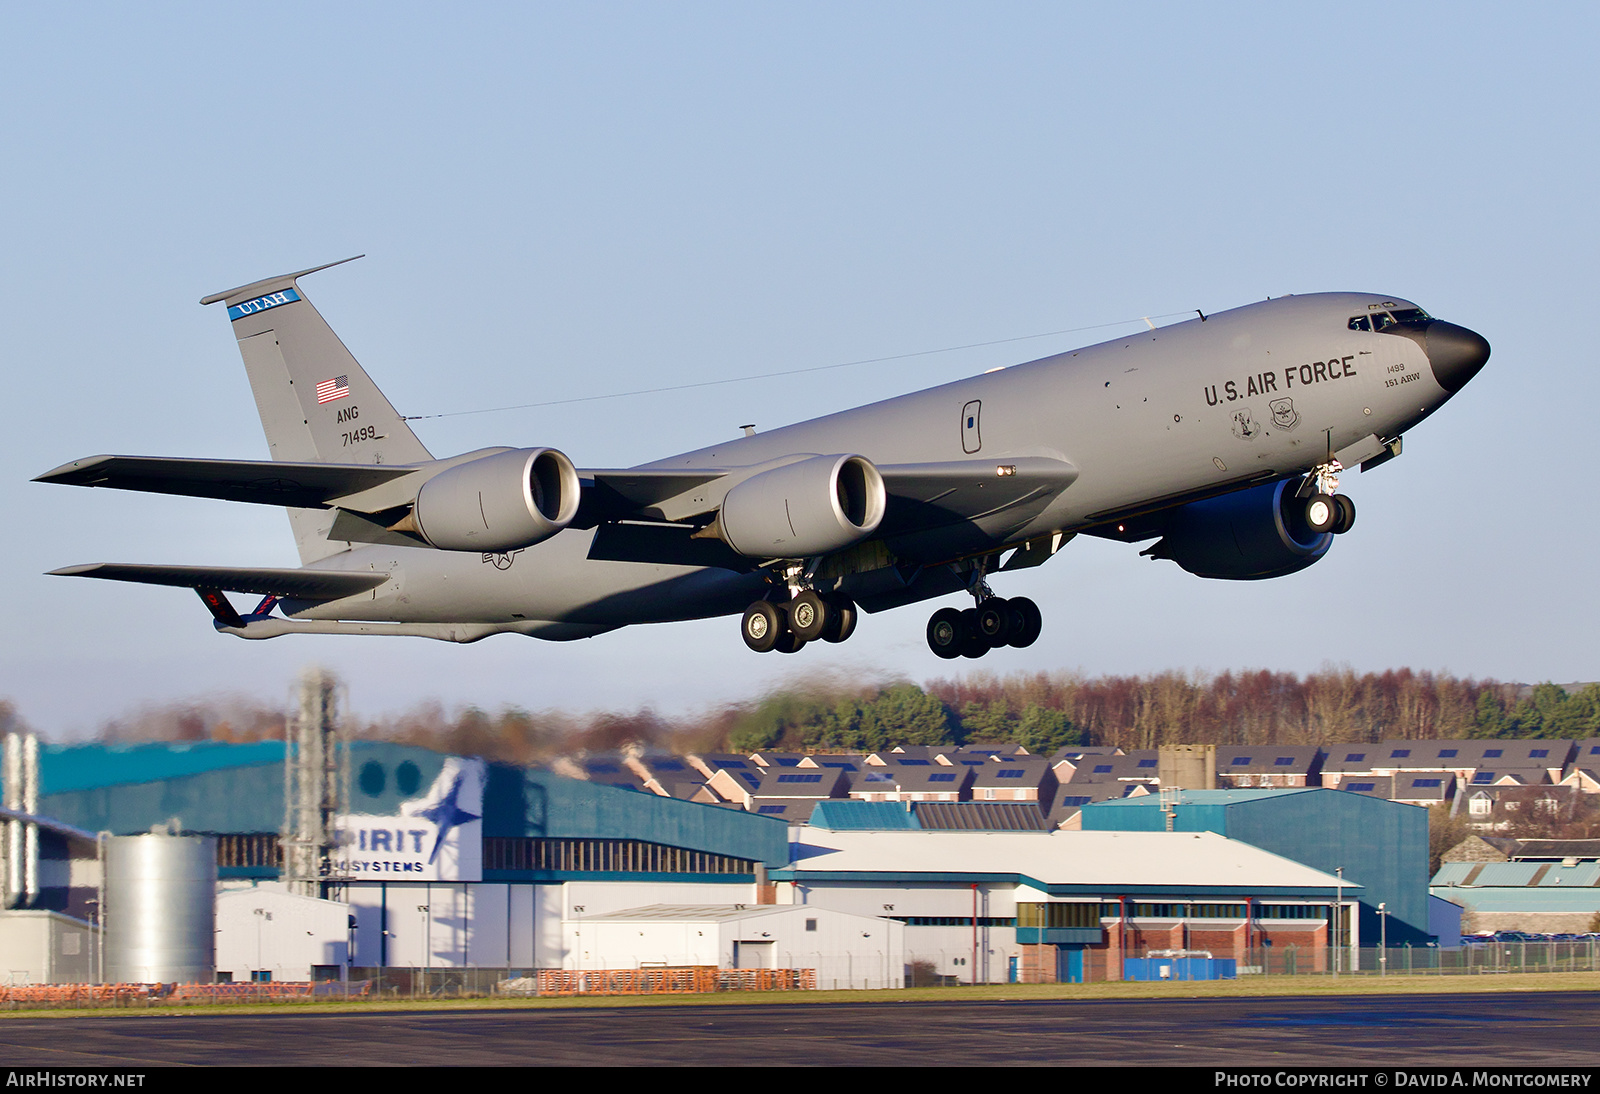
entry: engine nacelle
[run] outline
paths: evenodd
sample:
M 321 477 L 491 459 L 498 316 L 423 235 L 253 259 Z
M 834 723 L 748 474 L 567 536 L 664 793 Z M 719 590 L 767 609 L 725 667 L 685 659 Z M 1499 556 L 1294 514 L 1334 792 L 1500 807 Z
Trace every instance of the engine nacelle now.
M 1170 518 L 1164 538 L 1146 552 L 1154 557 L 1171 559 L 1188 572 L 1207 578 L 1250 580 L 1282 576 L 1305 568 L 1324 556 L 1334 538 L 1331 533 L 1314 533 L 1305 525 L 1301 502 L 1294 497 L 1299 479 L 1267 484 L 1183 506 Z
M 576 514 L 580 499 L 580 483 L 575 467 L 567 456 L 555 449 L 539 448 L 501 452 L 452 467 L 429 479 L 418 492 L 413 517 L 417 532 L 432 546 L 441 550 L 495 552 L 526 548 L 557 534 L 569 525 Z
M 877 529 L 886 511 L 887 496 L 883 478 L 871 462 L 858 455 L 815 456 L 757 474 L 735 485 L 725 497 L 719 517 L 722 538 L 740 554 L 757 558 L 805 558 L 830 553 L 859 541 Z

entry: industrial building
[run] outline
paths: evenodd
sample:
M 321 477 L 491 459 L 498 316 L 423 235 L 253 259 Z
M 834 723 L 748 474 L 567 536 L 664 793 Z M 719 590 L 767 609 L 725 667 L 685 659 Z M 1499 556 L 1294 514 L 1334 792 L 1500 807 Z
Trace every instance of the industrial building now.
M 1391 945 L 1423 945 L 1430 939 L 1428 878 L 1428 811 L 1416 806 L 1322 788 L 1288 788 L 1255 790 L 1186 790 L 1093 803 L 1082 808 L 1080 823 L 1085 831 L 1214 832 L 1360 885 L 1358 934 L 1372 946 L 1382 934 Z
M 999 749 L 923 756 L 902 752 L 851 760 L 773 755 L 568 761 L 559 772 L 340 736 L 331 683 L 308 677 L 286 741 L 49 745 L 7 742 L 6 897 L 0 931 L 50 935 L 58 959 L 13 963 L 11 978 L 299 980 L 369 978 L 375 970 L 501 969 L 508 980 L 541 969 L 644 968 L 683 962 L 770 970 L 803 960 L 820 985 L 1083 980 L 1142 975 L 1146 958 L 1263 973 L 1334 969 L 1386 931 L 1391 944 L 1427 936 L 1427 812 L 1370 797 L 1313 788 L 1145 793 L 1082 804 L 1071 831 L 1049 823 L 1056 765 Z M 705 789 L 721 778 L 732 793 L 805 802 L 808 824 L 740 807 Z M 924 774 L 943 772 L 972 797 L 957 801 Z M 884 774 L 867 794 L 848 792 L 856 774 Z
M 803 830 L 789 865 L 772 873 L 779 902 L 885 917 L 906 923 L 906 960 L 931 964 L 938 978 L 966 982 L 1059 982 L 1124 978 L 1124 960 L 1157 952 L 1231 959 L 1247 970 L 1289 972 L 1320 971 L 1349 958 L 1332 954 L 1329 923 L 1344 924 L 1343 946 L 1362 945 L 1352 912 L 1363 897 L 1359 885 L 1212 832 L 990 831 L 909 830 L 895 824 L 890 805 L 881 830 L 828 831 L 813 825 Z

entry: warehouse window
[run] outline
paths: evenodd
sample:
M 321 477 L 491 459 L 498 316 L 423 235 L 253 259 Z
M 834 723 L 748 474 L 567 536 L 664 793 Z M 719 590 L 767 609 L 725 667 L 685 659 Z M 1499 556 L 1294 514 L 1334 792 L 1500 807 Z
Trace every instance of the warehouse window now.
M 648 873 L 749 874 L 755 871 L 755 861 L 635 840 L 542 838 L 534 837 L 485 837 L 483 841 L 483 867 L 487 870 Z
M 1265 919 L 1326 919 L 1325 908 L 1313 905 L 1259 905 L 1256 918 Z

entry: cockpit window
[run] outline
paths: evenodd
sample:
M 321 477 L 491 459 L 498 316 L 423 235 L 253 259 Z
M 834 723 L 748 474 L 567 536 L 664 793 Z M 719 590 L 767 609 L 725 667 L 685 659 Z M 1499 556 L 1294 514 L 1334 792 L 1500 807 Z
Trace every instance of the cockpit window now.
M 1421 308 L 1398 308 L 1393 311 L 1374 311 L 1367 315 L 1351 317 L 1348 323 L 1348 329 L 1358 331 L 1382 331 L 1398 323 L 1427 321 L 1433 318 Z
M 1408 309 L 1398 309 L 1393 312 L 1393 317 L 1396 322 L 1414 322 L 1431 320 L 1431 316 L 1420 308 L 1410 308 Z

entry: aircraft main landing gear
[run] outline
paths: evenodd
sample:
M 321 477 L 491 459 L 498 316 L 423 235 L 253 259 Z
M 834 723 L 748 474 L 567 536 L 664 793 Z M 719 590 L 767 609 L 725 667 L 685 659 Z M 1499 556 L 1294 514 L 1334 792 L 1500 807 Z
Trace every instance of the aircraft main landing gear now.
M 796 652 L 808 642 L 820 640 L 832 643 L 844 642 L 854 633 L 859 609 L 848 599 L 841 596 L 826 596 L 807 589 L 783 605 L 764 600 L 755 601 L 745 610 L 741 625 L 741 635 L 746 645 L 755 652 Z
M 1005 599 L 990 594 L 979 598 L 976 608 L 963 610 L 947 607 L 935 612 L 929 621 L 926 633 L 928 645 L 934 654 L 945 659 L 983 657 L 989 650 L 1009 646 L 1022 649 L 1034 643 L 1042 631 L 1042 613 L 1033 601 L 1025 597 Z

